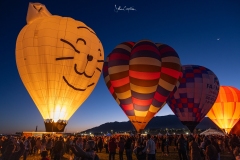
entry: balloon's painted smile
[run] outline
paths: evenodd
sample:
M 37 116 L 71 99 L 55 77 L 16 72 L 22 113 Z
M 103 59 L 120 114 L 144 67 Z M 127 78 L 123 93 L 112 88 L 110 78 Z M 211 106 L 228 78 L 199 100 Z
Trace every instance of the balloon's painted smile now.
M 84 91 L 89 87 L 94 85 L 96 83 L 92 83 L 90 84 L 85 88 L 78 88 L 69 83 L 65 76 L 63 76 L 63 79 L 67 85 L 75 90 L 80 91 Z M 81 72 L 80 73 L 77 69 L 77 64 L 74 64 L 74 69 L 75 73 L 77 73 L 79 75 L 83 75 L 87 78 L 91 78 L 94 76 L 95 70 L 92 75 L 88 75 L 85 71 Z M 75 52 L 79 54 L 80 52 L 80 51 L 76 49 L 76 48 L 73 44 L 68 41 L 64 39 L 59 39 L 63 42 L 71 46 Z M 75 58 L 73 57 L 58 57 L 60 58 L 56 58 L 56 60 L 71 60 Z M 86 58 L 87 58 L 87 62 L 85 68 L 86 69 L 88 62 L 92 61 L 93 60 L 93 56 L 89 54 L 88 54 Z M 84 39 L 80 38 L 78 38 L 76 42 L 77 44 L 79 40 L 80 41 L 82 41 L 86 46 L 86 41 Z M 96 70 L 100 72 L 101 72 L 101 69 L 97 67 Z M 97 60 L 97 62 L 104 62 L 104 60 Z M 100 53 L 100 57 L 101 55 L 101 50 L 99 49 L 98 50 Z

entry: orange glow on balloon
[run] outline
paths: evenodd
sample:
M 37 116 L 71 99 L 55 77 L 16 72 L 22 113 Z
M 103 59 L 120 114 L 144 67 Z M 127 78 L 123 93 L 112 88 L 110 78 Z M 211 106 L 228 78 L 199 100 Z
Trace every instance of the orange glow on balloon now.
M 240 91 L 237 89 L 233 87 L 227 86 L 221 86 L 220 89 L 218 96 L 213 106 L 207 115 L 215 124 L 229 133 L 233 126 L 238 122 L 240 115 Z
M 104 53 L 102 44 L 94 31 L 83 23 L 83 22 L 75 20 L 69 17 L 63 17 L 50 14 L 44 5 L 37 3 L 30 3 L 29 6 L 27 18 L 27 24 L 19 33 L 16 44 L 16 61 L 18 70 L 23 83 L 44 119 L 53 120 L 55 121 L 62 120 L 68 121 L 74 113 L 88 97 L 95 87 L 100 77 L 104 60 Z

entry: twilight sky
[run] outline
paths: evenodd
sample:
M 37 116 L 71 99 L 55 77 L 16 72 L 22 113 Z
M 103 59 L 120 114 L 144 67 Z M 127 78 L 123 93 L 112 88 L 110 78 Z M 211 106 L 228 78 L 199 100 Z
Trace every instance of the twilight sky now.
M 221 85 L 233 86 L 240 89 L 240 1 L 236 0 L 229 1 L 225 0 L 212 1 L 206 0 L 185 1 L 173 0 L 164 1 L 160 0 L 143 1 L 113 0 L 89 0 L 63 1 L 53 1 L 41 0 L 37 2 L 44 4 L 49 11 L 54 15 L 58 15 L 66 17 L 70 17 L 83 22 L 94 30 L 103 44 L 105 57 L 112 51 L 117 44 L 127 41 L 138 41 L 144 39 L 148 39 L 154 42 L 163 43 L 167 44 L 176 50 L 180 58 L 182 65 L 190 64 L 201 65 L 207 67 L 217 75 Z M 0 133 L 14 133 L 17 131 L 33 131 L 37 125 L 39 131 L 44 131 L 45 129 L 42 117 L 23 84 L 18 73 L 15 57 L 15 49 L 16 39 L 20 31 L 26 24 L 26 18 L 29 0 L 13 1 L 4 0 L 0 2 L 0 52 L 1 56 L 0 61 Z M 127 117 L 120 108 L 110 94 L 101 75 L 97 85 L 92 93 L 70 119 L 65 131 L 70 132 L 82 131 L 86 129 L 94 127 L 107 122 L 122 121 L 128 121 Z M 174 114 L 166 104 L 155 116 Z M 116 8 L 124 9 L 125 5 L 127 9 L 131 7 L 135 10 L 117 10 Z

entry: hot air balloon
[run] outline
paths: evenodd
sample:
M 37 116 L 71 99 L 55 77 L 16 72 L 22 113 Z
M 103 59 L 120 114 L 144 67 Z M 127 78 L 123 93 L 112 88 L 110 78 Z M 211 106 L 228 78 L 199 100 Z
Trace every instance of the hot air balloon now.
M 176 88 L 175 93 L 170 95 L 167 101 L 167 104 L 183 124 L 188 127 L 188 129 L 192 132 L 199 123 L 205 116 L 211 108 L 215 101 L 217 97 L 219 90 L 219 83 L 218 79 L 214 73 L 206 67 L 195 65 L 183 65 L 182 70 L 183 74 L 180 80 L 180 84 L 177 90 Z
M 240 117 L 240 92 L 237 88 L 229 86 L 221 86 L 220 89 L 217 99 L 210 111 L 209 111 L 207 115 L 216 125 L 222 129 L 224 129 L 229 134 L 232 128 L 238 121 Z
M 148 40 L 143 40 L 138 42 L 124 42 L 116 46 L 114 50 L 108 55 L 107 59 L 104 63 L 103 74 L 106 84 L 110 92 L 116 101 L 135 127 L 136 131 L 140 133 L 157 112 L 162 108 L 166 100 L 176 84 L 181 72 L 180 59 L 174 49 L 169 46 L 164 44 L 154 43 Z
M 104 54 L 103 47 L 95 32 L 90 28 L 80 21 L 75 20 L 71 18 L 51 15 L 44 5 L 39 3 L 30 3 L 29 5 L 27 17 L 27 24 L 20 32 L 17 38 L 16 47 L 16 61 L 19 74 L 24 85 L 37 107 L 45 122 L 46 131 L 57 132 L 63 131 L 69 119 L 74 113 L 88 97 L 91 93 L 96 85 L 101 74 L 104 58 Z

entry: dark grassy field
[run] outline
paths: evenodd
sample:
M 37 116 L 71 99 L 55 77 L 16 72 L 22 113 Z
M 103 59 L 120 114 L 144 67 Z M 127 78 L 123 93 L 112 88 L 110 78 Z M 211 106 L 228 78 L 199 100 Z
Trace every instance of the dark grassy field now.
M 168 156 L 164 155 L 162 155 L 160 150 L 158 150 L 156 156 L 156 160 L 179 160 L 178 154 L 176 150 L 175 152 L 172 146 L 170 146 L 169 149 L 170 154 Z M 232 155 L 229 153 L 223 153 L 222 152 L 220 160 L 221 159 L 222 160 L 234 160 Z M 99 156 L 100 160 L 108 160 L 108 154 L 104 152 L 105 150 L 101 153 L 97 153 Z M 34 156 L 30 156 L 26 159 L 29 160 L 39 160 L 42 158 L 38 155 Z M 70 155 L 69 154 L 65 154 L 63 158 L 61 159 L 64 160 L 68 160 L 70 159 Z M 136 156 L 133 153 L 133 160 L 137 160 Z M 116 154 L 115 159 L 116 160 L 120 159 L 118 158 L 118 154 Z M 124 160 L 126 160 L 126 156 L 124 153 Z M 22 158 L 20 159 L 22 160 Z

